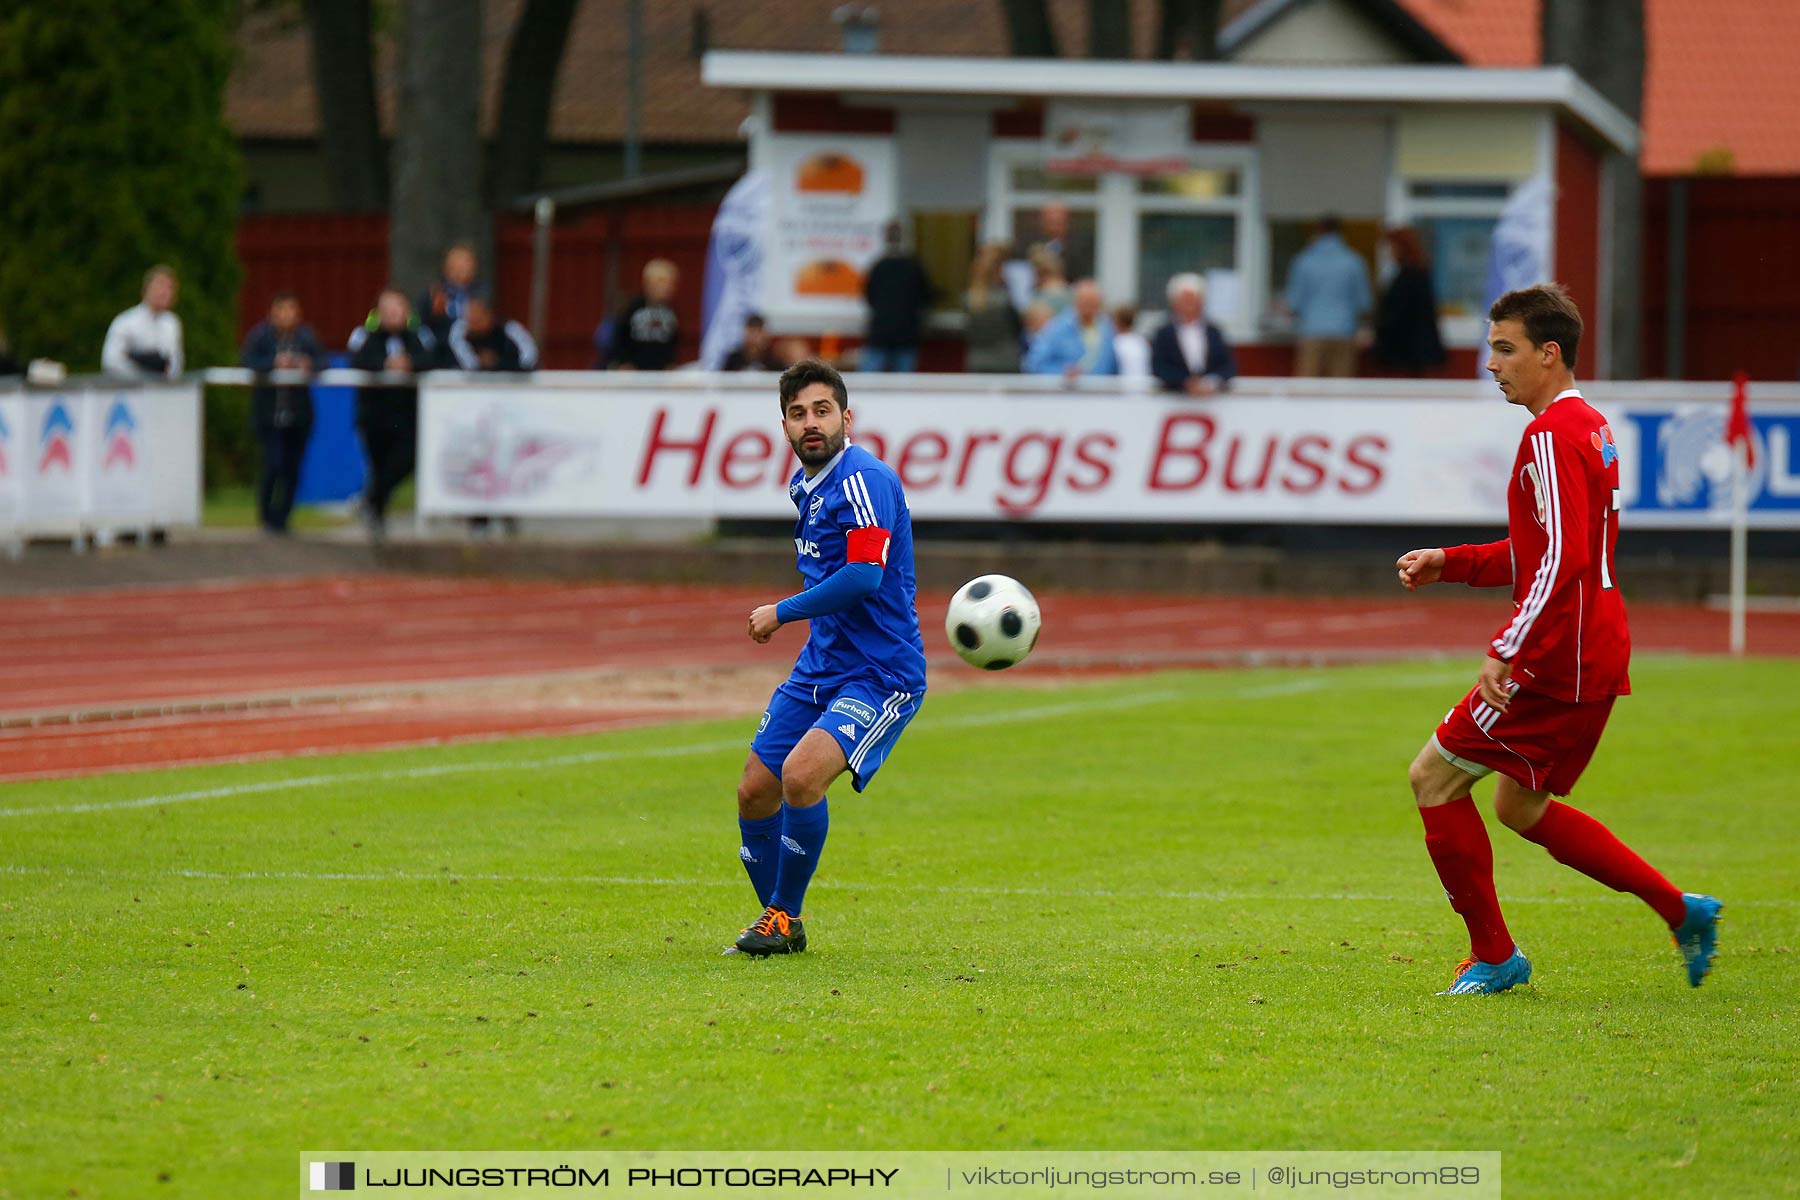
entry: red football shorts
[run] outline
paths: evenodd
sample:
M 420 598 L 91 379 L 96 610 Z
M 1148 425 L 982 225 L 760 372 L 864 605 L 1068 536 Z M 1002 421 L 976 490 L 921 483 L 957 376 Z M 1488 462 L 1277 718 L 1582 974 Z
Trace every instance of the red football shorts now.
M 1502 713 L 1482 700 L 1477 686 L 1450 711 L 1434 733 L 1441 753 L 1452 763 L 1481 777 L 1495 770 L 1531 790 L 1567 796 L 1593 756 L 1616 698 L 1578 703 L 1565 702 L 1526 690 L 1514 690 L 1509 707 Z

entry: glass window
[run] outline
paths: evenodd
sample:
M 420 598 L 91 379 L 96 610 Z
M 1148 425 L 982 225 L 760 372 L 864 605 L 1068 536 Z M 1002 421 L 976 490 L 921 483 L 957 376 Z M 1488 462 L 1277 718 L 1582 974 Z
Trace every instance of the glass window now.
M 1070 208 L 1069 213 L 1070 232 L 1063 250 L 1065 275 L 1071 282 L 1094 273 L 1097 229 L 1097 215 L 1094 210 Z M 1039 206 L 1015 207 L 1012 211 L 1012 227 L 1015 232 L 1014 243 L 1015 251 L 1023 256 L 1033 246 L 1045 240 L 1039 216 Z
M 1318 230 L 1317 218 L 1302 220 L 1270 220 L 1269 227 L 1270 294 L 1269 305 L 1271 310 L 1284 298 L 1292 262 L 1311 241 Z M 1361 255 L 1370 271 L 1371 284 L 1373 288 L 1382 224 L 1377 219 L 1344 217 L 1342 221 L 1341 235 L 1349 246 Z
M 1445 182 L 1441 183 L 1415 182 L 1410 185 L 1411 196 L 1420 199 L 1447 199 L 1487 201 L 1503 204 L 1510 195 L 1511 187 L 1505 183 L 1487 183 Z
M 975 252 L 979 213 L 971 209 L 928 212 L 913 212 L 912 217 L 916 254 L 935 290 L 934 308 L 939 311 L 961 309 L 963 295 L 968 285 L 969 268 Z
M 1417 222 L 1431 260 L 1433 279 L 1442 315 L 1452 317 L 1482 316 L 1485 306 L 1490 247 L 1498 218 L 1488 217 L 1445 216 L 1420 218 Z
M 1205 213 L 1152 213 L 1139 214 L 1137 301 L 1142 307 L 1161 310 L 1166 304 L 1166 285 L 1169 278 L 1177 273 L 1235 269 L 1236 217 L 1228 215 Z
M 1240 187 L 1239 172 L 1234 169 L 1191 169 L 1173 174 L 1138 178 L 1137 190 L 1140 195 L 1170 196 L 1191 199 L 1231 198 L 1238 196 Z
M 1097 176 L 1046 172 L 1040 165 L 1014 165 L 1011 170 L 1011 188 L 1017 192 L 1047 192 L 1077 194 L 1092 194 L 1098 190 Z

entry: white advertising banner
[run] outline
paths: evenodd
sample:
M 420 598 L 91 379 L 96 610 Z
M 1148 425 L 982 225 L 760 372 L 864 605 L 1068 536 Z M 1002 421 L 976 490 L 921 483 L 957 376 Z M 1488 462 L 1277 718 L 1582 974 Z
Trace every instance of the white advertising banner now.
M 1410 398 L 1237 396 L 1201 402 L 1153 396 L 1052 392 L 862 390 L 852 378 L 853 439 L 897 469 L 916 519 L 1389 524 L 1505 523 L 1505 487 L 1526 416 L 1504 402 Z M 740 388 L 698 375 L 684 385 L 537 386 L 428 379 L 422 396 L 419 496 L 426 515 L 493 514 L 688 517 L 790 517 L 785 483 L 797 465 L 781 436 L 777 401 L 768 388 Z M 1715 474 L 1725 409 L 1707 393 L 1692 400 L 1627 399 L 1614 389 L 1605 406 L 1621 461 L 1626 525 L 1703 528 L 1719 525 L 1721 485 Z M 1760 464 L 1752 522 L 1763 527 L 1800 527 L 1800 462 L 1789 453 L 1800 440 L 1800 388 L 1755 412 Z
M 94 443 L 87 435 L 85 393 L 78 390 L 28 393 L 22 397 L 24 424 L 20 457 L 24 459 L 22 500 L 19 515 L 21 525 L 57 530 L 78 528 L 84 505 L 84 481 Z
M 1044 146 L 1045 169 L 1054 173 L 1098 174 L 1108 172 L 1154 175 L 1177 173 L 1188 168 L 1190 106 L 1182 104 L 1118 103 L 1054 100 L 1045 105 Z
M 199 524 L 201 473 L 201 401 L 197 382 L 142 387 L 77 386 L 51 391 L 0 392 L 0 532 L 13 536 L 73 533 L 80 530 Z
M 846 331 L 860 326 L 864 313 L 863 287 L 868 268 L 883 254 L 885 225 L 896 216 L 895 148 L 891 136 L 845 135 L 773 135 L 767 140 L 767 168 L 770 185 L 766 258 L 762 266 L 765 309 L 785 325 L 804 320 L 834 323 Z
M 17 392 L 0 392 L 0 532 L 18 525 L 24 502 L 25 474 L 31 467 L 24 430 L 28 427 L 23 393 Z

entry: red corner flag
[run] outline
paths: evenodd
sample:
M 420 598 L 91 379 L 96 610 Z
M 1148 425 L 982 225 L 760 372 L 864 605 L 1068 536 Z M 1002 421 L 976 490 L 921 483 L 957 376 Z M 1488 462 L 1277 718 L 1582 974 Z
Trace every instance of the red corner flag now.
M 1743 442 L 1746 465 L 1751 466 L 1755 465 L 1755 453 L 1747 402 L 1747 374 L 1741 370 L 1735 373 L 1731 410 L 1726 424 L 1725 437 L 1729 445 L 1736 446 L 1739 442 Z

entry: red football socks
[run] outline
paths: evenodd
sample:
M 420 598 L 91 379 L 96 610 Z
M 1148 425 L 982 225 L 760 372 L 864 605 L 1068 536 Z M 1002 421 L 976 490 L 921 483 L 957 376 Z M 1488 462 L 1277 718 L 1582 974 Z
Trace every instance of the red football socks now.
M 1601 822 L 1568 805 L 1551 800 L 1541 820 L 1520 835 L 1544 847 L 1558 862 L 1573 868 L 1615 890 L 1636 895 L 1656 911 L 1673 930 L 1681 924 L 1686 913 L 1682 893 L 1658 871 L 1614 836 Z
M 1492 848 L 1482 819 L 1471 797 L 1465 796 L 1451 803 L 1418 809 L 1426 830 L 1425 844 L 1454 910 L 1462 916 L 1467 926 L 1474 956 L 1484 963 L 1504 962 L 1515 950 L 1514 941 L 1505 924 L 1495 892 Z

